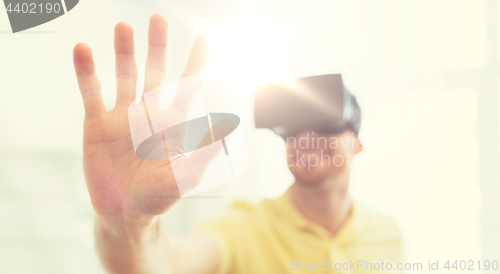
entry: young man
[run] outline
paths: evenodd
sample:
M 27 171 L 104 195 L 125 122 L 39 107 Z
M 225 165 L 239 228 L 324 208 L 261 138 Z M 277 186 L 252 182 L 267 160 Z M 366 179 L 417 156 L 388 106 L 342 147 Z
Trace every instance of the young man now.
M 362 146 L 357 136 L 349 129 L 334 135 L 322 135 L 320 148 L 311 148 L 306 144 L 315 141 L 306 131 L 287 139 L 289 169 L 295 177 L 295 183 L 277 200 L 265 200 L 255 205 L 241 201 L 233 203 L 228 210 L 217 219 L 201 225 L 193 234 L 181 239 L 172 239 L 162 233 L 157 216 L 169 210 L 180 198 L 172 168 L 172 164 L 203 165 L 202 158 L 211 156 L 194 154 L 174 162 L 144 160 L 136 156 L 130 134 L 128 119 L 128 107 L 135 99 L 137 72 L 134 55 L 133 30 L 127 23 L 119 23 L 115 28 L 117 98 L 115 108 L 108 112 L 104 109 L 99 82 L 95 72 L 91 50 L 84 44 L 77 44 L 74 50 L 74 64 L 85 109 L 83 148 L 85 178 L 96 217 L 95 235 L 97 248 L 105 268 L 112 273 L 286 273 L 303 270 L 315 270 L 320 272 L 359 273 L 390 269 L 394 272 L 401 257 L 401 242 L 398 230 L 390 218 L 379 216 L 352 201 L 348 191 L 350 166 L 347 160 L 333 165 L 330 161 L 337 155 L 346 158 L 361 152 Z M 166 73 L 168 22 L 161 14 L 154 14 L 150 20 L 144 92 L 161 85 Z M 208 43 L 203 37 L 198 37 L 193 46 L 181 78 L 195 75 L 198 79 L 207 61 Z M 297 160 L 303 155 L 330 156 L 317 158 L 321 162 L 314 164 Z M 350 146 L 334 145 L 340 140 L 354 143 Z

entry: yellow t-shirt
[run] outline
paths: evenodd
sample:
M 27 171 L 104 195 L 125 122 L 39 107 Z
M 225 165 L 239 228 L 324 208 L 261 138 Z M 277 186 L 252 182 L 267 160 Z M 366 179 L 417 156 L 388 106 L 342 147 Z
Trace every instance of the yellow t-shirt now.
M 235 201 L 221 216 L 214 220 L 200 225 L 196 231 L 206 233 L 212 236 L 217 244 L 221 259 L 217 273 L 221 274 L 230 273 L 239 274 L 282 273 L 401 273 L 397 269 L 402 266 L 402 244 L 399 230 L 391 218 L 378 215 L 359 204 L 355 203 L 348 219 L 338 234 L 333 237 L 323 228 L 305 219 L 297 210 L 291 200 L 290 189 L 280 197 L 274 200 L 266 199 L 256 204 L 251 204 L 244 201 Z

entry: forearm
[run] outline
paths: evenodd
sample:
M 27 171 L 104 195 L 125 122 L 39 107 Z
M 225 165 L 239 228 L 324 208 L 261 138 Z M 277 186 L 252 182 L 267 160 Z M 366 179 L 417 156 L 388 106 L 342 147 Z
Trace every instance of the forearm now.
M 106 269 L 111 273 L 118 273 L 122 274 L 133 273 L 137 274 L 156 273 L 169 273 L 168 268 L 168 248 L 167 237 L 161 232 L 158 217 L 146 218 L 139 221 L 126 221 L 123 217 L 115 216 L 105 216 L 97 215 L 95 231 L 96 246 L 101 259 Z

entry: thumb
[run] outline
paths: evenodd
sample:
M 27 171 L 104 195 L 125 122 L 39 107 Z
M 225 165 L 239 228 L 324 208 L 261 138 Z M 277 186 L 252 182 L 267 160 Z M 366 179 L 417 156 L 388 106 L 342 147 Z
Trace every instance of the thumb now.
M 213 125 L 209 132 L 206 133 L 203 138 L 199 145 L 185 161 L 190 165 L 201 169 L 207 166 L 224 148 L 224 138 L 229 137 L 231 133 L 235 130 L 238 124 L 234 119 L 226 118 Z M 212 143 L 209 145 L 204 145 L 208 143 Z
M 239 123 L 231 119 L 223 119 L 214 125 L 210 130 L 206 132 L 198 147 L 183 161 L 176 166 L 173 166 L 177 185 L 182 198 L 184 197 L 190 192 L 201 184 L 205 171 L 210 164 L 225 148 L 224 138 L 228 138 L 231 133 L 235 130 Z M 217 136 L 217 138 L 212 139 L 212 136 Z M 216 142 L 212 142 L 213 139 Z

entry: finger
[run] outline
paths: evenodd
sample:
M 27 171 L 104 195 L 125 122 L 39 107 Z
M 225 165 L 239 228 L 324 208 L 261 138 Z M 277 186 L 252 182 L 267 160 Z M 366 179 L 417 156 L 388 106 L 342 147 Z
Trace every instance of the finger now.
M 222 151 L 224 145 L 223 138 L 229 136 L 235 130 L 238 125 L 233 119 L 223 119 L 223 120 L 214 125 L 210 130 L 211 131 L 206 132 L 200 143 L 199 147 L 193 151 L 191 155 L 187 158 L 187 162 L 190 167 L 195 167 L 200 170 L 202 170 Z M 206 146 L 207 143 L 212 143 L 213 141 L 220 142 L 223 146 L 216 145 Z M 216 138 L 213 140 L 215 134 Z
M 229 119 L 225 119 L 214 125 L 209 131 L 207 131 L 204 135 L 197 149 L 194 150 L 191 155 L 184 160 L 181 165 L 174 167 L 174 172 L 180 175 L 175 177 L 180 196 L 185 197 L 190 192 L 201 184 L 205 171 L 213 160 L 217 157 L 221 151 L 226 149 L 223 140 L 217 140 L 217 144 L 212 144 L 213 132 L 221 131 L 230 132 L 238 125 Z
M 74 65 L 76 74 L 84 105 L 86 119 L 98 116 L 105 112 L 104 104 L 102 99 L 100 82 L 95 72 L 95 68 L 91 51 L 87 45 L 83 43 L 80 43 L 75 46 L 73 53 Z
M 133 29 L 127 22 L 121 22 L 115 26 L 115 36 L 114 43 L 116 64 L 115 62 L 117 91 L 116 105 L 128 105 L 135 100 L 136 92 L 137 77 L 138 73 L 135 59 L 135 55 L 133 35 Z
M 161 85 L 166 74 L 167 68 L 167 55 L 168 25 L 168 19 L 161 14 L 157 13 L 150 17 L 148 37 L 148 51 L 146 63 L 144 93 L 145 93 Z
M 196 39 L 191 50 L 187 63 L 181 75 L 181 79 L 195 75 L 198 86 L 199 88 L 201 85 L 202 75 L 205 68 L 208 62 L 210 50 L 210 45 L 209 40 L 205 37 L 200 35 Z M 172 105 L 182 112 L 185 112 L 190 109 L 195 97 L 199 94 L 198 89 L 186 89 L 181 92 L 177 92 L 174 98 Z
M 201 86 L 201 82 L 202 74 L 208 62 L 210 50 L 210 43 L 206 36 L 199 35 L 196 39 L 191 49 L 188 59 L 187 63 L 181 75 L 181 78 L 192 76 L 196 76 L 199 85 Z

